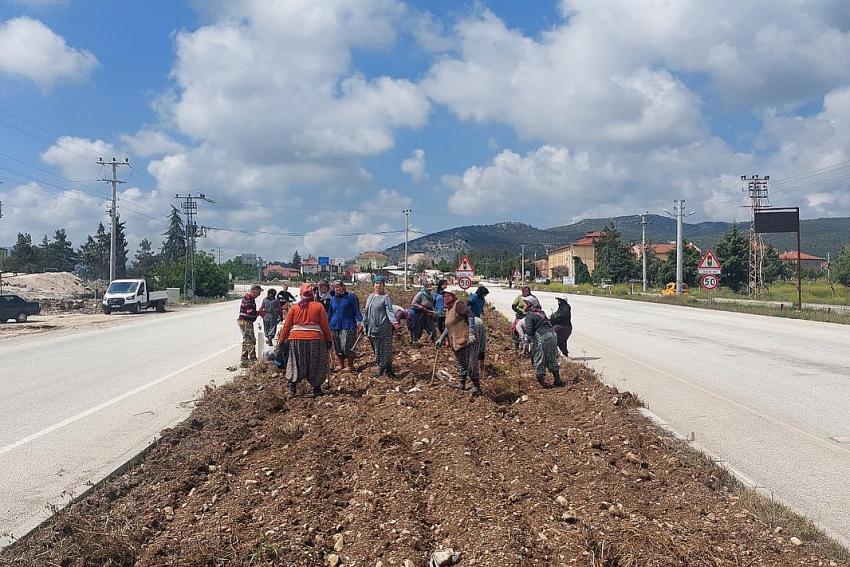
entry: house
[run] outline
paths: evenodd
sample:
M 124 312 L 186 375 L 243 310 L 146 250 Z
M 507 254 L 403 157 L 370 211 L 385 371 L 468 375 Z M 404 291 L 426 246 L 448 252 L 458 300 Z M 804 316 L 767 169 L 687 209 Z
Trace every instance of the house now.
M 676 242 L 670 242 L 666 243 L 648 244 L 646 249 L 659 260 L 666 261 L 669 253 L 671 252 L 675 253 L 676 247 Z M 634 244 L 631 249 L 632 253 L 639 261 L 642 259 L 641 252 L 641 244 Z M 695 249 L 701 252 L 701 250 L 692 243 L 689 242 L 684 245 L 688 249 Z
M 291 268 L 276 264 L 271 264 L 264 268 L 263 272 L 264 278 L 268 280 L 276 278 L 279 279 L 290 279 L 298 277 L 300 274 L 300 270 L 293 268 Z
M 802 252 L 800 254 L 799 252 L 801 269 L 806 270 L 822 271 L 826 267 L 827 259 Z M 798 252 L 794 250 L 787 251 L 779 256 L 780 260 L 791 262 L 796 266 Z
M 574 242 L 557 248 L 551 249 L 548 254 L 548 278 L 555 278 L 555 271 L 559 272 L 557 277 L 561 277 L 562 275 L 573 276 L 575 263 L 577 258 L 583 262 L 591 273 L 595 267 L 595 243 L 602 235 L 602 231 L 593 231 L 585 234 Z M 562 268 L 566 269 L 565 273 Z
M 388 256 L 380 252 L 373 251 L 369 251 L 361 254 L 356 258 L 355 263 L 360 271 L 379 270 L 388 264 L 389 260 Z
M 408 266 L 415 269 L 415 268 L 420 266 L 424 266 L 424 269 L 431 269 L 435 266 L 434 258 L 428 254 L 422 253 L 416 253 L 408 255 Z
M 301 261 L 300 273 L 304 276 L 315 275 L 319 273 L 319 262 L 317 257 L 311 255 L 311 256 Z
M 534 261 L 534 271 L 535 277 L 549 277 L 548 263 L 548 259 L 542 259 Z

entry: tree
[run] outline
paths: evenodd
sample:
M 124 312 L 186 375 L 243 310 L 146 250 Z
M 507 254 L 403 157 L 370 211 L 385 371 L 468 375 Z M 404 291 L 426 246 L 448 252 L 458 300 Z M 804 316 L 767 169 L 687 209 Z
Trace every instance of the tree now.
M 167 264 L 173 262 L 185 260 L 186 246 L 186 233 L 183 221 L 178 210 L 172 205 L 169 217 L 169 226 L 165 233 L 163 233 L 164 239 L 160 255 L 162 262 Z
M 47 236 L 45 235 L 39 250 L 39 254 L 43 268 L 49 268 L 61 271 L 69 272 L 75 270 L 76 258 L 76 253 L 71 243 L 68 239 L 65 229 L 55 230 L 54 238 L 52 242 L 48 242 Z
M 725 233 L 717 243 L 714 250 L 723 268 L 722 283 L 736 292 L 748 287 L 749 241 L 747 235 L 738 229 L 736 224 L 731 229 Z
M 300 269 L 301 265 L 301 256 L 300 256 L 298 251 L 296 250 L 293 255 L 291 265 L 292 268 L 296 269 Z
M 567 266 L 563 265 L 561 266 L 557 266 L 552 269 L 552 277 L 556 279 L 561 279 L 564 277 L 569 275 L 569 270 Z
M 10 254 L 9 263 L 10 268 L 15 271 L 19 271 L 34 272 L 40 269 L 37 249 L 32 245 L 32 236 L 28 233 L 18 233 L 16 243 L 13 247 Z
M 213 255 L 203 252 L 198 252 L 195 256 L 195 273 L 196 279 L 195 294 L 202 297 L 212 297 L 227 296 L 229 285 L 229 280 L 227 272 L 220 266 L 216 264 Z
M 697 284 L 700 277 L 697 270 L 701 257 L 700 253 L 694 246 L 690 246 L 683 243 L 683 282 L 689 286 L 693 287 Z M 654 280 L 662 285 L 667 283 L 676 281 L 676 250 L 671 250 L 668 254 L 666 260 L 655 265 Z
M 78 252 L 81 275 L 87 279 L 91 280 L 100 279 L 108 279 L 109 273 L 110 247 L 110 236 L 106 231 L 103 223 L 99 223 L 97 230 L 94 236 L 89 235 L 85 243 L 81 245 Z
M 574 257 L 574 265 L 575 282 L 577 285 L 583 283 L 588 283 L 592 282 L 592 278 L 588 268 L 581 258 L 577 257 Z
M 125 278 L 127 274 L 127 262 L 129 250 L 125 232 L 126 223 L 121 221 L 117 218 L 116 245 L 116 260 L 115 275 L 116 279 Z
M 609 279 L 615 283 L 627 281 L 635 276 L 637 272 L 637 265 L 628 244 L 622 241 L 619 232 L 612 224 L 602 229 L 602 235 L 595 243 L 595 249 L 596 263 L 593 276 L 596 281 Z
M 791 263 L 780 259 L 778 251 L 770 244 L 765 251 L 763 268 L 764 270 L 764 278 L 766 282 L 773 282 L 780 279 L 786 280 L 791 278 L 794 272 Z
M 841 250 L 831 266 L 831 272 L 833 279 L 846 287 L 850 287 L 850 246 L 844 246 Z
M 221 266 L 225 274 L 229 274 L 235 280 L 254 280 L 257 274 L 256 265 L 244 264 L 240 255 L 233 258 L 222 263 Z
M 158 263 L 158 258 L 152 251 L 152 243 L 146 238 L 139 243 L 139 247 L 134 256 L 134 263 L 131 272 L 134 277 L 145 278 L 152 274 L 154 269 Z

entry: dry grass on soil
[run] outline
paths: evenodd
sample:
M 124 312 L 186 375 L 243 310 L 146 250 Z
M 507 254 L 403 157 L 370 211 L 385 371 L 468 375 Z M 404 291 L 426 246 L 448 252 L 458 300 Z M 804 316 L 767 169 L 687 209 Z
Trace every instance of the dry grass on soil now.
M 529 364 L 512 353 L 506 320 L 489 311 L 490 347 L 483 383 L 485 396 L 475 399 L 451 387 L 454 379 L 430 380 L 435 349 L 431 345 L 413 346 L 402 339 L 396 364 L 401 376 L 397 381 L 371 379 L 369 371 L 332 375 L 330 395 L 314 400 L 304 396 L 287 399 L 279 373 L 265 363 L 219 388 L 209 388 L 189 419 L 166 432 L 141 465 L 100 487 L 0 555 L 0 565 L 167 565 L 426 566 L 432 551 L 446 547 L 462 553 L 459 564 L 494 567 L 541 565 L 629 566 L 648 565 L 844 565 L 838 551 L 786 524 L 780 532 L 759 513 L 760 502 L 730 484 L 723 472 L 655 428 L 633 408 L 638 404 L 632 395 L 605 386 L 583 365 L 567 364 L 564 372 L 569 388 L 541 390 L 534 381 Z M 456 369 L 442 350 L 437 367 L 453 376 Z M 361 340 L 362 366 L 371 361 Z

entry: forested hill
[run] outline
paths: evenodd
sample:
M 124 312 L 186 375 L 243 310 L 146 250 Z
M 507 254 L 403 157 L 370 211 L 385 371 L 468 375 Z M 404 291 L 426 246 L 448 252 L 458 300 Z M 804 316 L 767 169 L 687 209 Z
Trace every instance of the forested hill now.
M 617 217 L 586 219 L 570 225 L 541 229 L 522 223 L 506 223 L 464 226 L 433 233 L 410 241 L 409 247 L 410 253 L 425 252 L 439 259 L 454 259 L 458 253 L 466 251 L 517 253 L 521 244 L 525 244 L 527 255 L 545 256 L 545 248 L 569 243 L 589 231 L 601 229 L 608 225 L 613 225 L 619 230 L 626 241 L 640 242 L 641 226 L 637 216 L 622 216 Z M 843 245 L 850 244 L 850 217 L 837 218 L 809 219 L 802 221 L 802 248 L 804 252 L 824 257 L 829 253 L 834 256 Z M 685 238 L 701 248 L 711 247 L 733 224 L 726 222 L 703 222 L 691 224 L 686 222 L 684 228 Z M 648 215 L 647 237 L 650 242 L 670 242 L 676 239 L 676 224 L 674 219 L 658 215 Z M 782 251 L 796 248 L 795 234 L 772 234 L 764 236 L 766 241 Z M 403 244 L 388 249 L 387 253 L 395 260 L 400 259 L 404 249 Z M 740 230 L 749 230 L 749 222 L 738 223 Z

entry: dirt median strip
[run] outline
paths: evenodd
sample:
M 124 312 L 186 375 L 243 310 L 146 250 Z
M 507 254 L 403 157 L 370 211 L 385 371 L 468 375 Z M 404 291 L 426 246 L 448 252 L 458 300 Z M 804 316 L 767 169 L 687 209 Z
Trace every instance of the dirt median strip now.
M 437 380 L 431 382 L 434 348 L 431 344 L 411 345 L 407 336 L 396 341 L 398 380 L 371 379 L 371 356 L 365 340 L 359 344 L 358 373 L 335 373 L 332 392 L 322 398 L 286 397 L 280 371 L 261 363 L 228 385 L 208 389 L 189 419 L 168 431 L 137 466 L 97 488 L 0 555 L 0 565 L 335 565 L 426 565 L 433 550 L 450 548 L 461 552 L 460 565 L 844 565 L 848 558 L 841 549 L 780 513 L 767 522 L 758 503 L 729 481 L 726 474 L 640 415 L 635 397 L 602 384 L 586 366 L 569 363 L 562 369 L 568 388 L 540 389 L 528 363 L 514 353 L 506 320 L 488 309 L 488 356 L 482 379 L 484 396 L 476 399 L 454 388 L 455 368 L 446 349 L 438 353 Z

